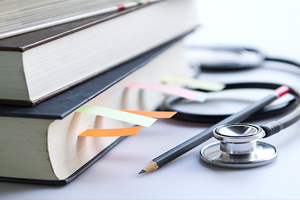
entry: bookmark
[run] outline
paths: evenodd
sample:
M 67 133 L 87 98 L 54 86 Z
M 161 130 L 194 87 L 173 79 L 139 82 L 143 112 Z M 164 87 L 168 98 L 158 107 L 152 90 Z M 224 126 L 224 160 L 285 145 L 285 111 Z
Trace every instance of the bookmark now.
M 131 113 L 145 116 L 153 118 L 170 118 L 174 116 L 177 112 L 175 111 L 144 111 L 132 110 L 118 109 L 118 110 Z
M 163 82 L 165 83 L 176 82 L 174 83 L 179 83 L 185 86 L 191 87 L 199 89 L 203 89 L 209 91 L 220 91 L 224 89 L 225 88 L 225 84 L 220 83 L 212 82 L 205 81 L 194 78 L 190 78 L 177 76 L 167 76 L 163 78 Z
M 88 129 L 83 132 L 79 135 L 77 136 L 82 136 L 99 137 L 115 137 L 126 136 L 135 135 L 138 133 L 142 126 L 137 126 L 133 127 L 124 128 L 112 129 Z
M 140 115 L 122 111 L 113 109 L 95 106 L 87 105 L 85 105 L 76 110 L 76 112 L 88 113 L 91 114 L 99 115 L 104 117 L 108 117 L 114 119 L 130 123 L 147 127 L 150 127 L 157 119 L 152 118 Z
M 163 84 L 148 83 L 138 82 L 131 82 L 125 87 L 130 88 L 148 89 L 158 91 L 163 93 L 168 94 L 179 96 L 184 98 L 201 102 L 203 102 L 206 100 L 207 96 L 208 95 L 204 92 L 195 91 L 183 88 L 171 86 Z
M 135 135 L 138 133 L 142 126 L 137 126 L 133 127 L 126 128 L 108 129 L 88 129 L 79 135 L 80 136 L 100 137 L 113 137 L 126 136 Z M 178 112 L 168 111 L 144 111 L 130 110 L 118 109 L 121 111 L 136 114 L 145 116 L 149 117 L 158 118 L 170 118 Z

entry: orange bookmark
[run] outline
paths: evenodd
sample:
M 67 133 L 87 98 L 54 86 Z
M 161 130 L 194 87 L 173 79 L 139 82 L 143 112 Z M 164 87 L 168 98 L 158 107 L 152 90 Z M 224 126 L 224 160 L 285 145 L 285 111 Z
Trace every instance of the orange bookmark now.
M 170 118 L 174 116 L 177 112 L 171 111 L 146 111 L 132 110 L 118 109 L 118 110 L 131 113 L 153 118 Z
M 124 128 L 112 129 L 88 129 L 81 133 L 79 136 L 83 136 L 98 137 L 115 137 L 124 136 L 135 135 L 138 133 L 142 126 L 135 126 L 133 127 Z
M 79 136 L 101 137 L 113 137 L 126 136 L 135 135 L 138 133 L 142 126 L 137 126 L 133 127 L 124 128 L 108 129 L 88 129 L 81 133 Z M 120 111 L 126 112 L 130 113 L 144 116 L 154 118 L 170 118 L 176 114 L 178 112 L 168 111 L 145 111 L 133 110 L 117 109 Z

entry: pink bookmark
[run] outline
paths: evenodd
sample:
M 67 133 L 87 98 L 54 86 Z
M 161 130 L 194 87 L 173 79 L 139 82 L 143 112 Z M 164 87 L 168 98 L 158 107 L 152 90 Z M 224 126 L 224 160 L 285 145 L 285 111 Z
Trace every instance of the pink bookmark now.
M 207 96 L 208 95 L 204 92 L 201 92 L 187 89 L 178 87 L 176 87 L 164 84 L 147 83 L 137 82 L 131 82 L 125 87 L 129 88 L 133 88 L 148 89 L 158 91 L 167 94 L 179 96 L 184 98 L 201 102 L 203 102 L 206 100 Z

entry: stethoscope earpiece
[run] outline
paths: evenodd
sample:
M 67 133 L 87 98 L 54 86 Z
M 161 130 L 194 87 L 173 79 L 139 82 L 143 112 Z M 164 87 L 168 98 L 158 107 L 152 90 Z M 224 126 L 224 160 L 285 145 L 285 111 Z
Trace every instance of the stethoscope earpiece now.
M 236 168 L 247 168 L 256 167 L 268 164 L 274 161 L 277 156 L 277 152 L 276 148 L 272 145 L 258 140 L 265 136 L 265 132 L 261 127 L 251 124 L 225 124 L 214 129 L 213 135 L 219 142 L 208 145 L 202 148 L 200 152 L 201 158 L 204 161 L 210 164 L 223 167 Z

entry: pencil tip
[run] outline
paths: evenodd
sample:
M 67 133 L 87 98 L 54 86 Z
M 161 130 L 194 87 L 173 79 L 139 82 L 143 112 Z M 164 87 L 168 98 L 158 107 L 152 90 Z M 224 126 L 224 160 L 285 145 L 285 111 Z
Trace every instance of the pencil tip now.
M 146 173 L 153 171 L 158 169 L 159 167 L 157 164 L 157 162 L 151 161 L 143 168 L 144 169 L 140 171 L 139 174 Z

